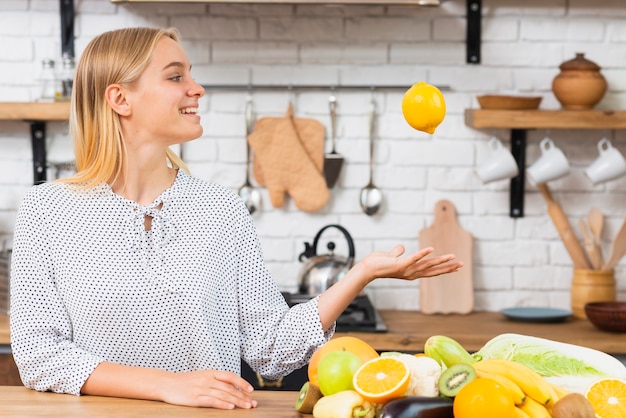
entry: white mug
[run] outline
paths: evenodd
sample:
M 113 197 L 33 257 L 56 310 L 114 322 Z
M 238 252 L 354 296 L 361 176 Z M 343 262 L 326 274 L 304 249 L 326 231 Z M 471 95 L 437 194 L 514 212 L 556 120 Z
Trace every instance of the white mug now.
M 564 176 L 569 173 L 570 168 L 569 163 L 565 155 L 554 143 L 550 138 L 546 137 L 540 142 L 541 155 L 537 161 L 527 168 L 527 173 L 530 181 L 535 184 L 539 184 L 554 180 Z
M 491 150 L 491 154 L 488 159 L 476 168 L 475 171 L 479 178 L 485 183 L 514 177 L 518 175 L 519 171 L 517 164 L 511 153 L 502 145 L 501 141 L 494 137 L 492 137 L 488 144 Z
M 599 156 L 584 172 L 594 185 L 617 178 L 625 174 L 626 174 L 626 160 L 622 154 L 617 149 L 613 147 L 611 143 L 607 138 L 602 138 L 598 144 Z

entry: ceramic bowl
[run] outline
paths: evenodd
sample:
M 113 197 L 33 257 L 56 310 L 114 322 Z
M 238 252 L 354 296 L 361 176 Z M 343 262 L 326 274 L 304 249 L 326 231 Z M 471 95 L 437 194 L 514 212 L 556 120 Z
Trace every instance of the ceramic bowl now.
M 590 302 L 585 305 L 585 312 L 589 321 L 599 329 L 612 332 L 626 332 L 626 302 L 608 301 L 606 302 Z
M 499 95 L 485 95 L 476 97 L 482 109 L 505 110 L 532 110 L 538 108 L 542 100 L 542 96 L 530 97 L 519 96 Z

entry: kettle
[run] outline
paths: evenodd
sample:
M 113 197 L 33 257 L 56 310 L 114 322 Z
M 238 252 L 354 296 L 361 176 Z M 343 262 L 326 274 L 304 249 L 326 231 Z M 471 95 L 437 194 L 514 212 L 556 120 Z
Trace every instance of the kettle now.
M 299 293 L 315 296 L 323 292 L 343 277 L 354 264 L 355 253 L 354 244 L 352 238 L 346 229 L 339 225 L 331 224 L 322 228 L 316 235 L 312 245 L 305 241 L 305 251 L 299 255 L 299 260 L 304 263 L 299 273 L 298 279 L 299 289 Z M 349 249 L 349 253 L 348 257 L 334 255 L 335 243 L 331 241 L 328 242 L 327 247 L 330 254 L 320 255 L 317 254 L 317 248 L 318 242 L 323 232 L 330 227 L 338 229 L 342 232 L 347 241 Z

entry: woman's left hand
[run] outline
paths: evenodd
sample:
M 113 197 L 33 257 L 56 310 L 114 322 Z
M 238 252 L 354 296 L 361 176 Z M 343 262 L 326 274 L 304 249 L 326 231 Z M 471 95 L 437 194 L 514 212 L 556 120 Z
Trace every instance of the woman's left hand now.
M 378 278 L 391 278 L 407 280 L 413 280 L 423 277 L 430 277 L 457 271 L 464 265 L 461 261 L 454 261 L 455 256 L 451 254 L 433 257 L 428 257 L 434 250 L 430 247 L 422 249 L 407 257 L 401 257 L 405 252 L 404 245 L 397 245 L 390 251 L 376 251 L 370 254 L 358 263 L 340 280 L 328 289 L 319 297 L 318 308 L 321 324 L 324 330 L 328 329 L 351 302 L 363 289 L 366 285 Z
M 406 280 L 414 280 L 423 277 L 430 277 L 457 271 L 463 266 L 463 262 L 459 261 L 454 261 L 455 257 L 453 254 L 431 257 L 427 257 L 435 250 L 430 247 L 424 248 L 407 257 L 400 257 L 405 253 L 405 249 L 403 245 L 397 245 L 390 251 L 376 251 L 370 254 L 362 260 L 363 268 L 374 278 L 394 278 Z

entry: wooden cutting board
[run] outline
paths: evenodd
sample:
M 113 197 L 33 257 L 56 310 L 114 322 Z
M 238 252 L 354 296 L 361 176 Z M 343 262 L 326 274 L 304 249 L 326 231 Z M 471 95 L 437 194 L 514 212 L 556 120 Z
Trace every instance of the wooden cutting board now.
M 473 236 L 469 232 L 462 229 L 457 221 L 456 207 L 449 200 L 442 200 L 436 203 L 434 210 L 434 220 L 432 225 L 420 231 L 418 236 L 420 248 L 434 247 L 433 255 L 455 254 L 457 260 L 461 261 L 465 264 L 459 271 L 441 276 L 420 279 L 420 311 L 426 314 L 444 313 L 442 314 L 457 313 L 465 314 L 472 312 L 474 306 L 473 271 Z

